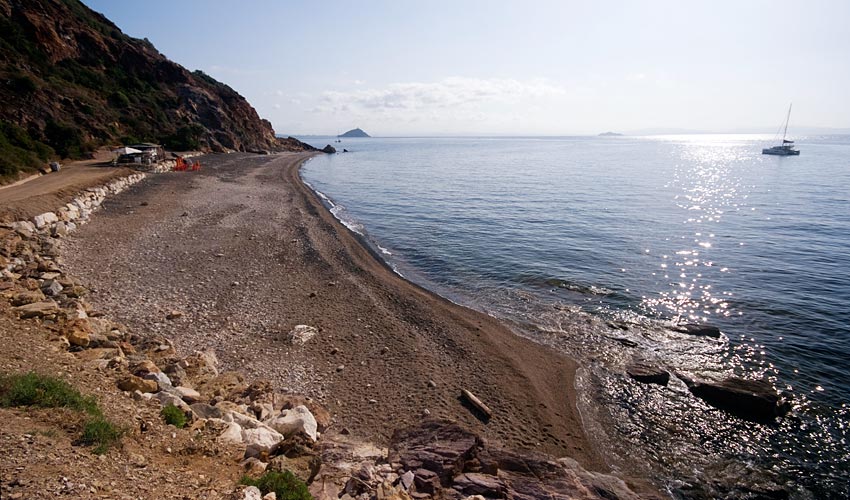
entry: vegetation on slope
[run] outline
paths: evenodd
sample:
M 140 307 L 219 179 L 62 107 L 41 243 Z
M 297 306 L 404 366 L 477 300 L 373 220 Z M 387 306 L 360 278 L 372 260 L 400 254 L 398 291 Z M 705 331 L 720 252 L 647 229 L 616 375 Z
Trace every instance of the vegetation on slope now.
M 20 170 L 33 170 L 53 157 L 81 158 L 98 146 L 119 143 L 158 142 L 174 150 L 202 149 L 211 151 L 273 149 L 277 143 L 270 122 L 261 119 L 247 101 L 230 87 L 199 71 L 191 72 L 160 54 L 150 42 L 129 37 L 103 16 L 89 9 L 78 0 L 0 0 L 0 177 L 12 177 Z

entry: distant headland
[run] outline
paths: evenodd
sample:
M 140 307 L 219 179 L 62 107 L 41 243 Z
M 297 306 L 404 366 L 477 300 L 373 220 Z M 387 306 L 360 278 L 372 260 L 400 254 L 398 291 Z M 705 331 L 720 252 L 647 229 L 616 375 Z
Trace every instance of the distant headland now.
M 360 128 L 355 128 L 344 133 L 337 137 L 349 137 L 347 138 L 355 137 L 365 138 L 372 137 Z
M 607 137 L 619 136 L 623 136 L 624 134 L 614 132 L 610 131 L 608 131 L 597 135 Z

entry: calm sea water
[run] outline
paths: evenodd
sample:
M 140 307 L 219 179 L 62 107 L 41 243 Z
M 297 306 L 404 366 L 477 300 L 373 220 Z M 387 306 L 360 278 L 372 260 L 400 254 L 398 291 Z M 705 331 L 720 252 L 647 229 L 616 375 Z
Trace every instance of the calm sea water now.
M 314 158 L 302 170 L 303 179 L 325 196 L 337 217 L 368 238 L 400 274 L 455 301 L 497 315 L 523 334 L 577 357 L 585 368 L 579 372 L 580 408 L 587 427 L 617 470 L 654 476 L 677 497 L 755 497 L 752 491 L 785 492 L 796 498 L 842 498 L 850 494 L 850 240 L 850 135 L 799 138 L 801 156 L 788 158 L 760 155 L 769 138 L 742 134 L 639 137 L 345 139 L 334 146 L 351 152 Z M 623 374 L 625 365 L 634 358 L 647 358 L 678 374 L 715 379 L 730 375 L 767 379 L 793 396 L 795 408 L 789 416 L 769 425 L 746 422 L 714 409 L 692 396 L 676 376 L 667 388 L 636 383 Z M 721 327 L 721 340 L 674 333 L 668 328 L 673 322 L 701 322 Z M 331 138 L 304 138 L 318 147 L 335 141 Z

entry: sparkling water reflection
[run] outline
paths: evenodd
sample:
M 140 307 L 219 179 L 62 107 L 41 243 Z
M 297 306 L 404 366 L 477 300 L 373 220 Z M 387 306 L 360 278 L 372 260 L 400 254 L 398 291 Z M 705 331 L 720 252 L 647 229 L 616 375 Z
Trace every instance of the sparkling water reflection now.
M 850 332 L 845 311 L 850 302 L 849 173 L 844 160 L 850 152 L 850 138 L 814 138 L 798 141 L 804 154 L 791 158 L 761 156 L 759 139 L 746 136 L 676 136 L 647 138 L 404 139 L 349 141 L 344 145 L 354 153 L 317 158 L 306 167 L 303 176 L 337 203 L 336 215 L 362 230 L 386 251 L 388 260 L 405 276 L 456 301 L 487 311 L 515 324 L 519 332 L 581 358 L 580 404 L 589 427 L 616 467 L 653 475 L 680 497 L 747 497 L 747 491 L 785 491 L 796 497 L 839 498 L 850 495 L 847 445 L 850 390 Z M 731 375 L 768 379 L 792 394 L 795 408 L 791 415 L 768 426 L 731 417 L 693 397 L 676 374 L 716 379 Z M 635 357 L 650 359 L 675 373 L 667 388 L 638 384 L 624 374 L 624 367 Z M 668 328 L 678 322 L 705 322 L 722 328 L 720 339 L 690 336 Z

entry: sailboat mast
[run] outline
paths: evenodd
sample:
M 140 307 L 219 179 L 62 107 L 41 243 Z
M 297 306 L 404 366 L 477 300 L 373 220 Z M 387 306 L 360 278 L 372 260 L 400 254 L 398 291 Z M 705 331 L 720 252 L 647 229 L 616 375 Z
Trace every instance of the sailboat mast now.
M 783 145 L 786 138 L 788 125 L 790 118 L 791 108 L 792 110 L 793 103 L 792 103 L 790 104 L 789 105 L 789 110 L 786 119 L 786 121 L 783 134 Z

